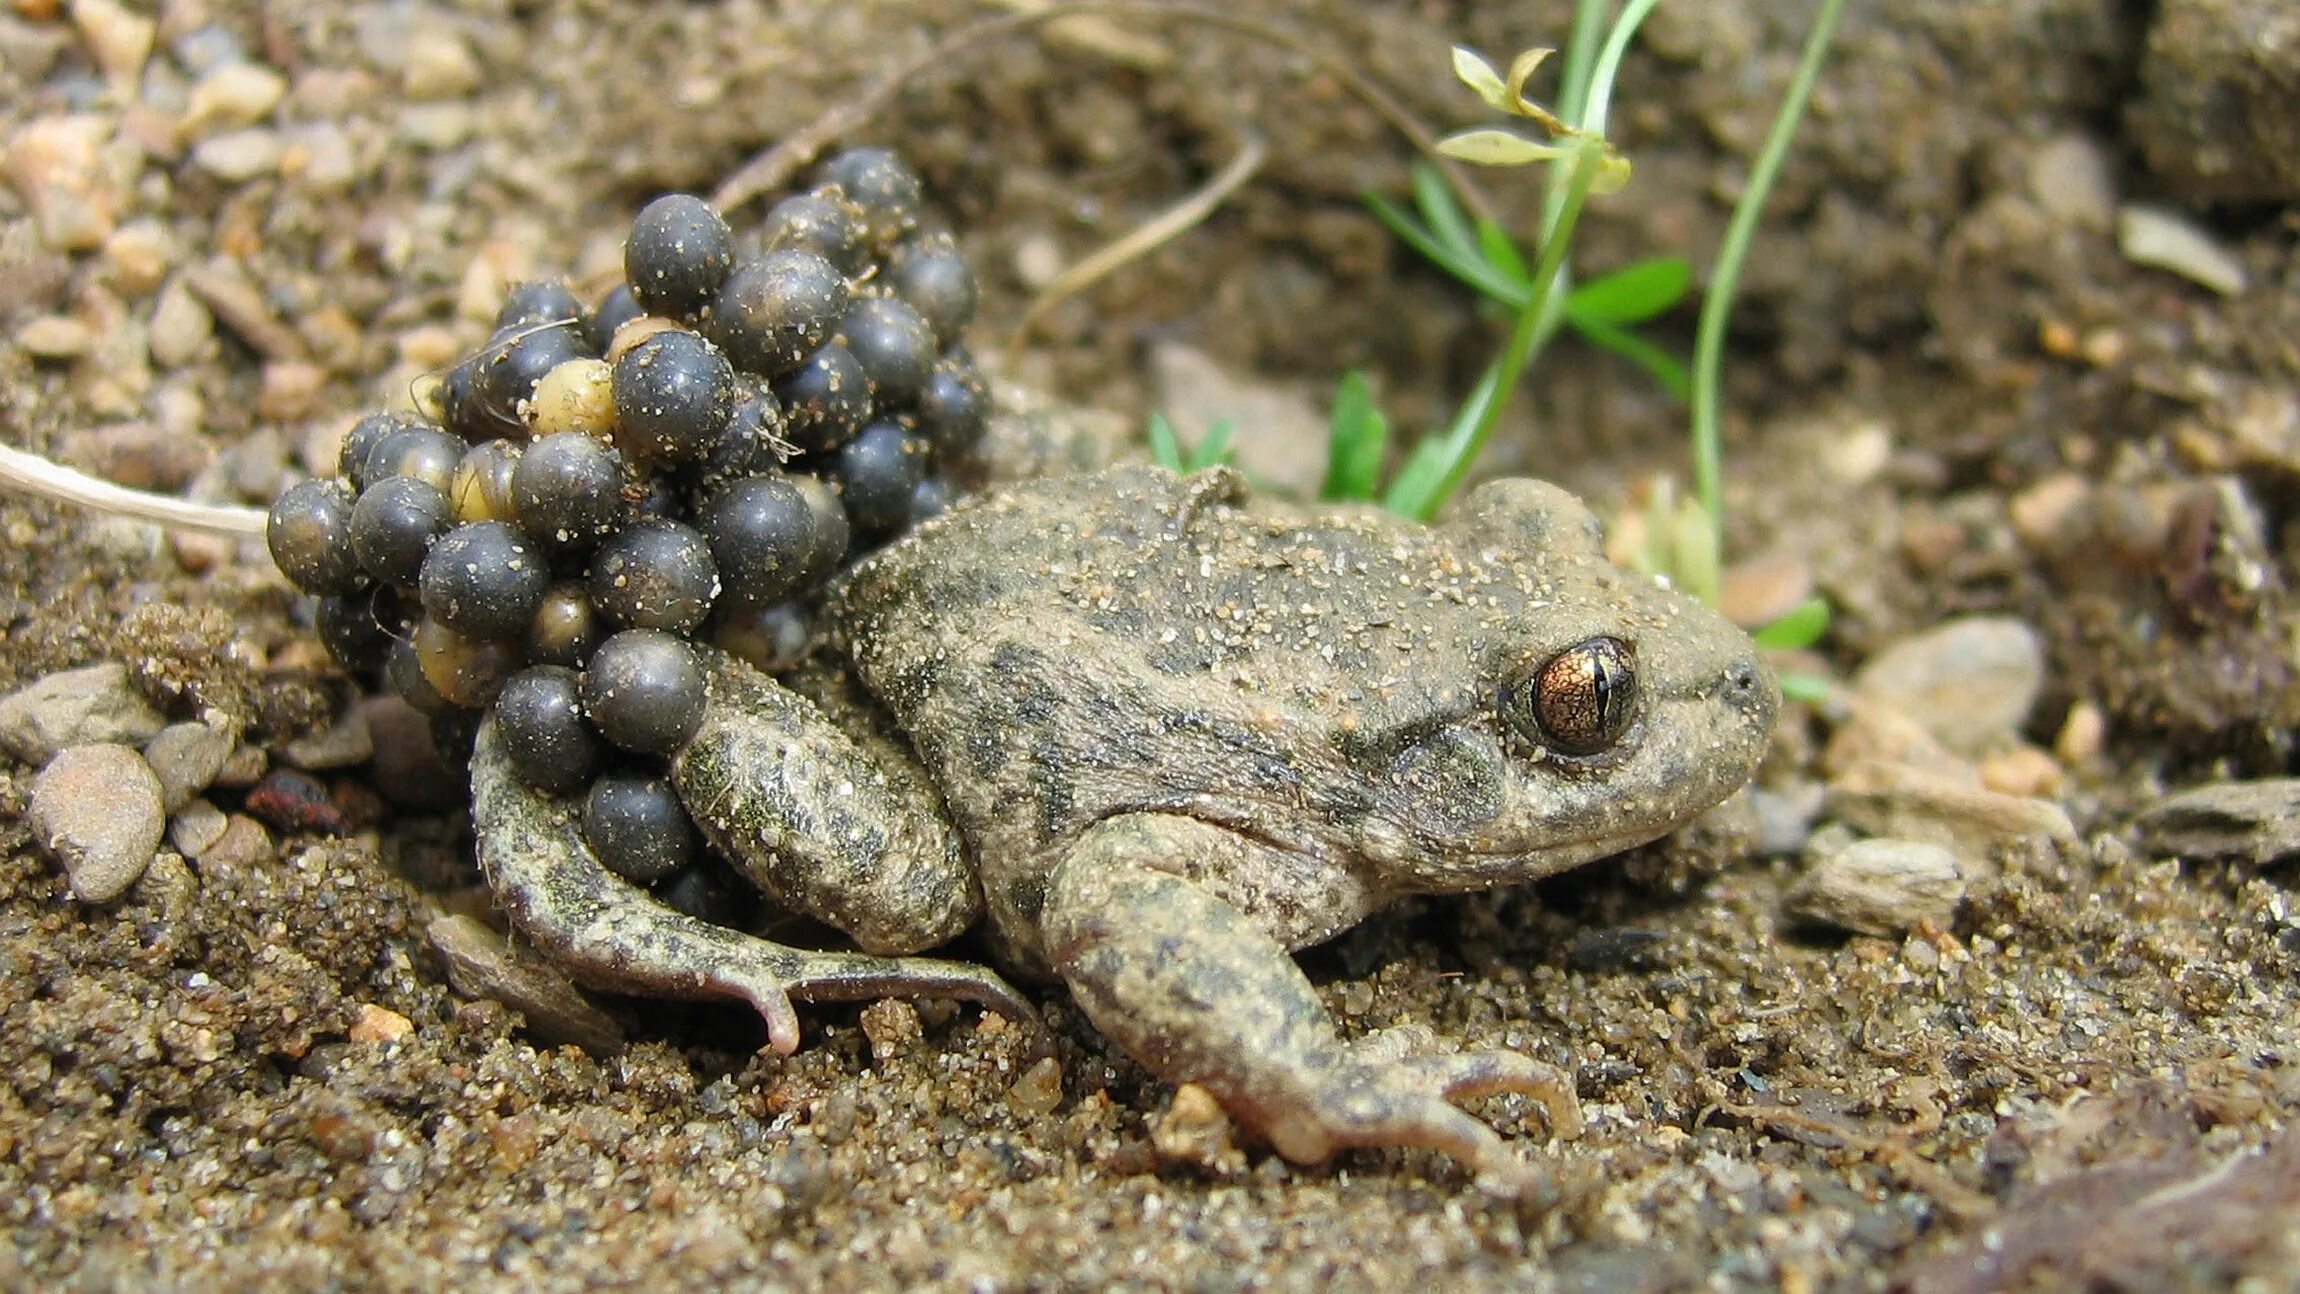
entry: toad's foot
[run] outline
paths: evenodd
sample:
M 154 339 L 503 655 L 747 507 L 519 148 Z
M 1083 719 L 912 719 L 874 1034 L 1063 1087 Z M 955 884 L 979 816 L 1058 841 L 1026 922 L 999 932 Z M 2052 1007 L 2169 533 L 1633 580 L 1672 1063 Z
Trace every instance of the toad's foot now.
M 1286 948 L 1204 885 L 1152 865 L 1145 852 L 1160 847 L 1236 849 L 1236 838 L 1208 824 L 1166 818 L 1152 831 L 1120 818 L 1089 832 L 1051 881 L 1042 918 L 1049 956 L 1094 1024 L 1171 1083 L 1196 1082 L 1291 1161 L 1314 1164 L 1347 1147 L 1414 1146 L 1438 1149 L 1471 1166 L 1485 1190 L 1514 1197 L 1539 1178 L 1492 1130 L 1450 1102 L 1501 1091 L 1527 1092 L 1542 1103 L 1556 1135 L 1577 1136 L 1582 1125 L 1569 1078 L 1554 1068 L 1513 1052 L 1487 1051 L 1450 1055 L 1403 1055 L 1414 1036 L 1391 1031 L 1347 1045 Z
M 528 788 L 507 765 L 492 718 L 481 727 L 472 762 L 473 808 L 482 871 L 515 927 L 588 985 L 622 992 L 686 998 L 738 998 L 749 1002 L 765 1020 L 771 1048 L 785 1055 L 797 1050 L 800 1032 L 792 1000 L 860 1000 L 886 996 L 946 997 L 976 1002 L 1038 1030 L 1034 1011 L 1014 989 L 987 968 L 936 959 L 794 949 L 686 916 L 607 870 L 584 840 L 572 805 Z

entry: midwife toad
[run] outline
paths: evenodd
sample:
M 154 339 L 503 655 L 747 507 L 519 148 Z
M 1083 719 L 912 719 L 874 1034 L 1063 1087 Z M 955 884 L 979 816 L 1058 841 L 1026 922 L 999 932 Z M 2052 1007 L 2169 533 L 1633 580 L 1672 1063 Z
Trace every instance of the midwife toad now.
M 1471 891 L 1545 876 L 1664 835 L 1746 782 L 1765 748 L 1779 698 L 1749 639 L 1707 607 L 1605 562 L 1592 514 L 1558 487 L 1517 479 L 1477 489 L 1448 524 L 1428 528 L 1369 510 L 1312 513 L 1247 498 L 1227 469 L 1187 478 L 1139 467 L 1026 483 L 962 506 L 861 564 L 835 587 L 824 616 L 839 663 L 785 686 L 725 657 L 715 659 L 705 723 L 672 763 L 676 788 L 717 848 L 778 904 L 846 931 L 863 952 L 799 951 L 682 916 L 601 868 L 564 803 L 527 788 L 507 769 L 490 722 L 472 765 L 483 867 L 517 927 L 591 984 L 643 994 L 745 998 L 762 1012 L 777 1051 L 798 1045 L 792 1001 L 908 994 L 966 997 L 1027 1018 L 1025 1003 L 988 969 L 915 957 L 986 916 L 998 958 L 1018 974 L 1060 977 L 1093 1023 L 1167 1081 L 1198 1083 L 1290 1160 L 1316 1162 L 1345 1146 L 1421 1145 L 1455 1154 L 1497 1191 L 1522 1185 L 1527 1171 L 1492 1131 L 1448 1102 L 1499 1089 L 1536 1093 L 1562 1133 L 1578 1123 L 1568 1077 L 1514 1052 L 1405 1057 L 1391 1034 L 1345 1043 L 1288 951 L 1327 940 L 1400 895 Z

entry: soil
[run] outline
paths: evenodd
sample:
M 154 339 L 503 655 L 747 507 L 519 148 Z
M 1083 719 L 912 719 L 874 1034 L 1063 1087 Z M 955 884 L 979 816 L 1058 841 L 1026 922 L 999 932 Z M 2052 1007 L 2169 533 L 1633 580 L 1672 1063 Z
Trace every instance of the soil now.
M 1728 551 L 1807 575 L 1837 609 L 1828 638 L 1793 668 L 1839 676 L 1942 619 L 1984 613 L 2025 623 L 2046 650 L 2043 691 L 1998 749 L 1965 753 L 2000 784 L 2017 757 L 2077 829 L 2044 848 L 1995 851 L 1946 919 L 1855 935 L 1786 915 L 1805 836 L 1756 857 L 1746 814 L 1544 885 L 1404 905 L 1304 959 L 1348 1032 L 1423 1021 L 1451 1042 L 1519 1047 L 1574 1071 L 1591 1127 L 1568 1144 L 1508 1097 L 1477 1107 L 1550 1173 L 1546 1192 L 1500 1203 L 1436 1155 L 1357 1152 L 1305 1169 L 1253 1147 L 1188 1150 L 1170 1094 L 1047 990 L 1051 1067 L 1003 1022 L 933 1004 L 808 1009 L 806 1047 L 779 1059 L 739 1009 L 614 1001 L 589 1050 L 456 983 L 429 930 L 443 914 L 485 912 L 458 811 L 407 807 L 408 779 L 358 767 L 329 774 L 348 835 L 255 827 L 189 862 L 170 848 L 117 904 L 78 904 L 24 823 L 31 767 L 0 765 L 0 1288 L 572 1288 L 641 1281 L 744 1288 L 2300 1289 L 2300 932 L 2290 863 L 2236 849 L 2180 858 L 2128 828 L 2167 789 L 2292 771 L 2294 506 L 2300 505 L 2300 192 L 2224 204 L 2161 157 L 2206 121 L 2144 93 L 2154 6 L 2023 0 L 1986 6 L 1854 5 L 1748 271 L 1729 364 Z M 331 455 L 344 426 L 481 339 L 505 282 L 542 272 L 611 281 L 630 211 L 663 188 L 700 190 L 986 11 L 949 3 L 160 5 L 154 53 L 137 58 L 133 7 L 17 0 L 1 14 L 0 425 L 8 440 L 136 485 L 260 503 Z M 1205 181 L 1252 131 L 1270 160 L 1207 224 L 1049 312 L 1009 364 L 1028 384 L 1138 420 L 1154 401 L 1144 349 L 1183 341 L 1248 383 L 1321 401 L 1341 370 L 1366 367 L 1401 428 L 1427 427 L 1476 377 L 1498 328 L 1364 214 L 1358 191 L 1403 192 L 1411 148 L 1303 51 L 1185 20 L 1106 16 L 999 40 L 907 84 L 855 137 L 903 148 L 957 228 L 985 286 L 977 342 L 995 352 L 1053 265 L 1071 263 Z M 92 660 L 121 659 L 154 700 L 271 748 L 319 729 L 350 694 L 263 552 L 7 496 L 0 503 L 0 690 Z M 1623 73 L 1616 134 L 1639 178 L 1589 219 L 1584 272 L 1667 251 L 1705 265 L 1810 18 L 1802 5 L 1663 5 Z M 1652 471 L 1678 470 L 1680 411 L 1628 366 L 1569 347 L 1538 372 L 1488 465 L 1552 475 L 1626 517 Z M 1268 11 L 1447 129 L 1477 118 L 1446 73 L 1446 47 L 1558 43 L 1524 5 L 1312 2 Z M 1760 785 L 1780 803 L 1827 791 L 1819 833 L 1846 830 L 1828 744 L 1859 723 L 1837 701 L 1792 709 Z M 2221 247 L 2249 282 L 2228 296 L 2119 253 L 2118 203 L 2169 210 Z M 178 129 L 208 69 L 240 59 L 280 73 L 286 96 L 249 118 Z M 1492 173 L 1478 181 L 1521 229 L 1537 195 Z M 2172 61 L 2190 91 L 2210 51 Z M 2164 4 L 2267 16 L 2272 5 Z

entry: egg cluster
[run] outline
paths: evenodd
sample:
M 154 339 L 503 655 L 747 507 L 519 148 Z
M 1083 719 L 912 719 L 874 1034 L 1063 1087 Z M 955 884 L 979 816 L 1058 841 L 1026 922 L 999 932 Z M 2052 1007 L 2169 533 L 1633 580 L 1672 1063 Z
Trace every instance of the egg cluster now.
M 424 395 L 422 412 L 370 414 L 345 437 L 336 476 L 296 484 L 271 509 L 268 542 L 279 569 L 318 601 L 315 623 L 331 654 L 352 672 L 379 671 L 386 686 L 430 716 L 442 751 L 462 750 L 491 706 L 509 759 L 533 787 L 582 799 L 586 831 L 605 863 L 636 882 L 677 887 L 696 852 L 695 833 L 667 782 L 661 760 L 695 733 L 704 704 L 703 640 L 768 669 L 789 662 L 806 642 L 805 598 L 852 558 L 948 504 L 948 471 L 977 444 L 988 420 L 988 384 L 957 338 L 976 307 L 973 275 L 949 234 L 924 227 L 919 180 L 894 153 L 866 147 L 831 157 L 810 189 L 781 199 L 756 230 L 738 235 L 706 201 L 684 193 L 659 197 L 640 210 L 625 245 L 625 282 L 589 309 L 559 282 L 523 283 L 509 294 L 490 340 Z

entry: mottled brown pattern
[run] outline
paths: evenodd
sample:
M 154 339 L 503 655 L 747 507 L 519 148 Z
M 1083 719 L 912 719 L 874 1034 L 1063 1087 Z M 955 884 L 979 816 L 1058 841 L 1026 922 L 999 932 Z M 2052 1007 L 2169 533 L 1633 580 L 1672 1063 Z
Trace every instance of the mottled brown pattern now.
M 715 665 L 708 718 L 675 763 L 675 782 L 714 842 L 775 899 L 888 954 L 929 947 L 986 914 L 996 949 L 1014 971 L 1062 978 L 1096 1025 L 1169 1080 L 1198 1082 L 1291 1158 L 1316 1160 L 1349 1145 L 1414 1144 L 1450 1151 L 1503 1191 L 1529 1179 L 1495 1134 L 1448 1103 L 1468 1093 L 1512 1088 L 1540 1096 L 1559 1132 L 1575 1126 L 1569 1083 L 1525 1056 L 1403 1057 L 1344 1044 L 1287 951 L 1332 937 L 1398 895 L 1478 889 L 1549 874 L 1654 838 L 1710 807 L 1747 780 L 1766 744 L 1778 696 L 1745 637 L 1709 609 L 1604 562 L 1588 510 L 1552 485 L 1510 480 L 1477 490 L 1451 524 L 1426 528 L 1366 509 L 1307 513 L 1250 500 L 1231 471 L 1183 478 L 1147 466 L 1015 486 L 957 509 L 861 565 L 835 588 L 824 619 L 853 686 L 818 676 L 796 693 L 729 661 Z M 777 1047 L 789 1041 L 778 995 L 718 964 L 731 934 L 702 935 L 637 892 L 615 892 L 613 928 L 597 924 L 606 874 L 578 864 L 584 886 L 522 868 L 494 846 L 489 871 L 523 929 L 599 981 L 647 991 L 746 996 L 767 1013 Z M 1003 983 L 942 963 L 852 954 L 819 981 L 1005 1002 Z M 1538 711 L 1537 699 L 1594 670 L 1552 667 L 1561 654 L 1603 639 L 1621 723 L 1592 726 L 1589 703 Z M 512 792 L 500 785 L 478 799 L 482 830 L 494 837 Z M 772 977 L 774 953 L 732 956 Z M 583 856 L 580 838 L 562 838 L 549 851 Z M 1561 715 L 1580 736 L 1546 735 Z

